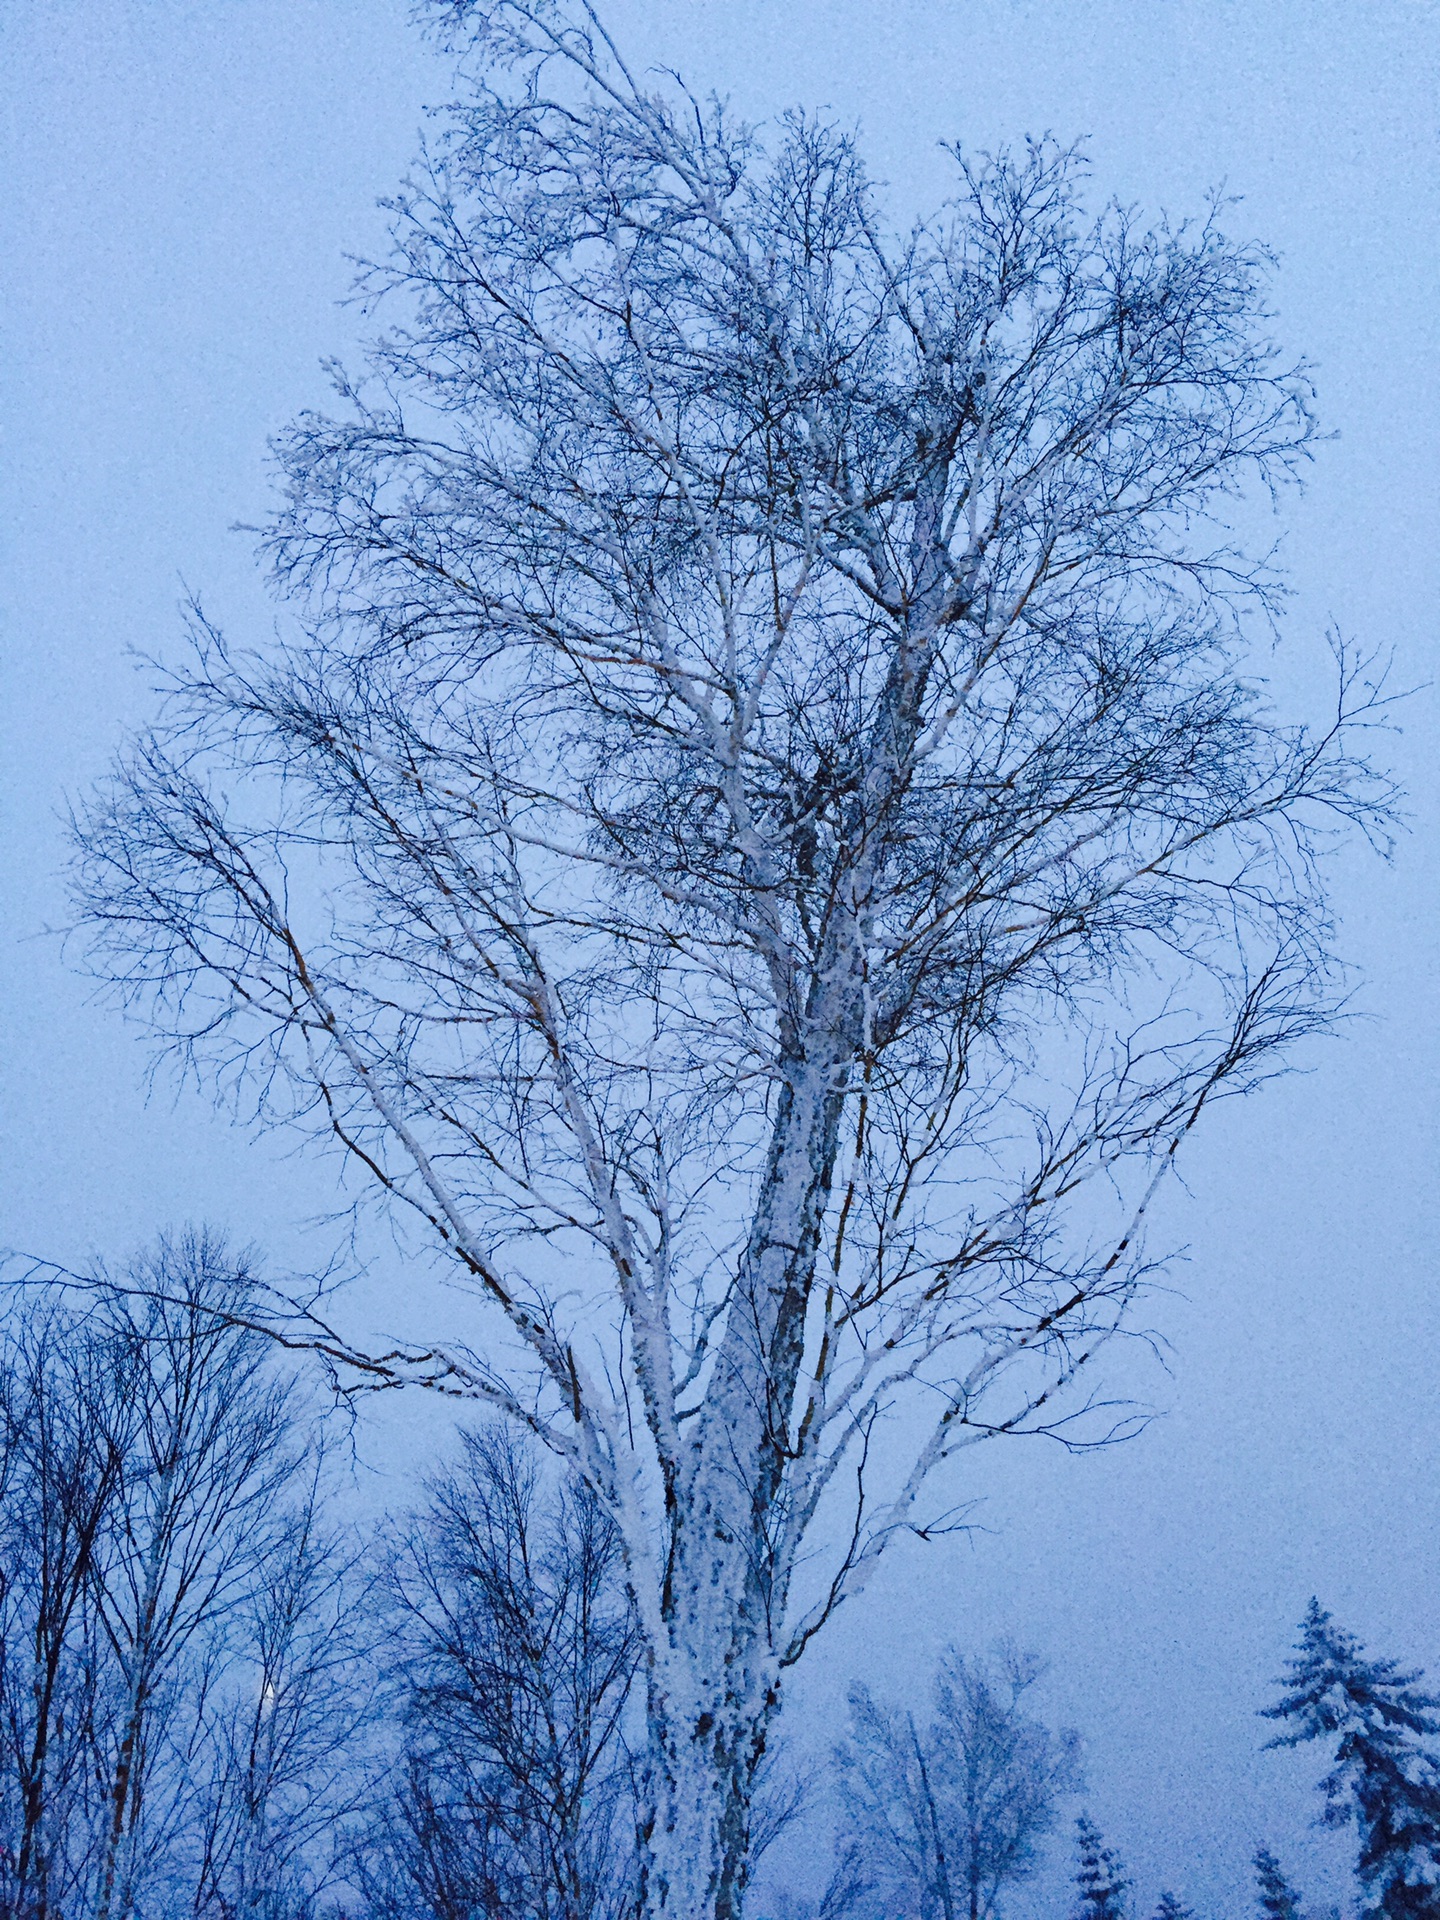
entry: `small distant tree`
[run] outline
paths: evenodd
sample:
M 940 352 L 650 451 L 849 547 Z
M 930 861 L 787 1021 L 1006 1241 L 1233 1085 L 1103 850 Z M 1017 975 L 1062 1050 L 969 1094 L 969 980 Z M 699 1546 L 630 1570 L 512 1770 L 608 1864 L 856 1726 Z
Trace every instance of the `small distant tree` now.
M 1075 1920 L 1123 1920 L 1127 1910 L 1125 1896 L 1130 1886 L 1117 1855 L 1105 1846 L 1100 1831 L 1088 1815 L 1082 1814 L 1077 1821 L 1078 1861 L 1075 1880 L 1079 1895 L 1075 1911 Z
M 1040 1842 L 1055 1824 L 1059 1799 L 1078 1787 L 1078 1738 L 1072 1732 L 1053 1733 L 1026 1711 L 1025 1696 L 1043 1670 L 1035 1659 L 1004 1648 L 988 1662 L 948 1652 L 937 1674 L 930 1722 L 880 1706 L 863 1686 L 851 1692 L 851 1734 L 839 1751 L 843 1794 L 856 1840 L 868 1857 L 877 1884 L 915 1904 L 923 1918 L 989 1920 L 1004 1890 L 1030 1876 Z
M 1192 1911 L 1183 1904 L 1174 1893 L 1165 1889 L 1160 1895 L 1155 1914 L 1154 1920 L 1195 1920 Z
M 339 1806 L 352 1791 L 345 1745 L 356 1718 L 345 1653 L 352 1638 L 334 1543 L 322 1546 L 317 1469 L 295 1387 L 273 1368 L 274 1345 L 240 1325 L 252 1276 L 213 1234 L 172 1235 L 121 1268 L 68 1276 L 40 1268 L 12 1288 L 0 1327 L 0 1915 L 5 1920 L 129 1920 L 130 1915 L 186 1912 L 229 1920 L 289 1920 L 307 1908 Z
M 1422 1740 L 1440 1733 L 1440 1698 L 1420 1691 L 1421 1670 L 1404 1671 L 1395 1660 L 1368 1658 L 1363 1645 L 1312 1598 L 1294 1657 L 1288 1664 L 1283 1696 L 1263 1714 L 1289 1725 L 1267 1745 L 1290 1748 L 1315 1739 L 1334 1744 L 1334 1763 L 1319 1785 L 1324 1798 L 1323 1824 L 1336 1827 L 1354 1823 L 1359 1831 L 1358 1876 L 1371 1901 L 1369 1912 L 1386 1920 L 1424 1920 L 1440 1914 L 1440 1766 Z
M 1300 1898 L 1285 1876 L 1275 1855 L 1262 1845 L 1253 1857 L 1257 1883 L 1257 1905 L 1263 1920 L 1300 1920 Z

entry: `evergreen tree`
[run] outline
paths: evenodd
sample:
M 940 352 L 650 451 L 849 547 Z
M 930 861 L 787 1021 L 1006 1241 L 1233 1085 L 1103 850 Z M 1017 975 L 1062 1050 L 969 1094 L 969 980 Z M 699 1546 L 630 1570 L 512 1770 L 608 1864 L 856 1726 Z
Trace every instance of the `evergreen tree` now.
M 1263 1920 L 1299 1920 L 1300 1910 L 1299 1895 L 1286 1879 L 1275 1856 L 1264 1846 L 1256 1851 L 1254 1862 L 1257 1879 L 1257 1903 Z
M 1325 1800 L 1323 1824 L 1340 1827 L 1354 1820 L 1359 1832 L 1358 1877 L 1371 1898 L 1370 1913 L 1386 1920 L 1440 1920 L 1440 1767 L 1421 1739 L 1440 1732 L 1440 1699 L 1419 1690 L 1420 1671 L 1402 1671 L 1394 1660 L 1368 1658 L 1358 1638 L 1335 1625 L 1331 1616 L 1312 1598 L 1278 1703 L 1263 1710 L 1265 1717 L 1290 1722 L 1292 1727 L 1266 1744 L 1280 1748 L 1318 1739 L 1335 1743 L 1333 1765 L 1320 1784 Z
M 1154 1920 L 1195 1920 L 1192 1912 L 1170 1890 L 1163 1890 L 1159 1898 Z
M 1124 1878 L 1120 1861 L 1113 1851 L 1105 1847 L 1099 1830 L 1089 1816 L 1081 1815 L 1077 1822 L 1077 1844 L 1079 1857 L 1075 1880 L 1080 1893 L 1074 1920 L 1123 1920 L 1126 1910 L 1125 1895 L 1130 1883 Z

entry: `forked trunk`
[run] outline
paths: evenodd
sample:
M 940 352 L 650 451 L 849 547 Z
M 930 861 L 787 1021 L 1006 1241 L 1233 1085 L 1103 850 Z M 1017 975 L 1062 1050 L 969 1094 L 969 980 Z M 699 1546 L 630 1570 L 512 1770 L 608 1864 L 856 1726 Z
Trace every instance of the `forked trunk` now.
M 779 1697 L 780 1663 L 776 1638 L 784 1613 L 790 1567 L 782 1522 L 789 1428 L 819 1228 L 833 1167 L 846 1061 L 839 1049 L 828 1061 L 795 1072 L 779 1104 L 767 1175 L 726 1330 L 684 1475 L 664 1604 L 665 1643 L 651 1648 L 649 1679 L 650 1809 L 642 1853 L 642 1912 L 648 1920 L 740 1920 L 749 1867 L 751 1794 Z

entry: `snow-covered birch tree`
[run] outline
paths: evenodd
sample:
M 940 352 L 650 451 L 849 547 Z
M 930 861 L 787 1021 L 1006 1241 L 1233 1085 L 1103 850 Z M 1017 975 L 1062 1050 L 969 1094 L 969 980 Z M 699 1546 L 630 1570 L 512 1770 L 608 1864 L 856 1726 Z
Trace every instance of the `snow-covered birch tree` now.
M 468 1301 L 441 1343 L 421 1338 L 397 1282 L 393 1350 L 292 1322 L 355 1377 L 469 1394 L 531 1430 L 584 1477 L 618 1529 L 645 1647 L 649 1766 L 640 1881 L 647 1915 L 737 1915 L 746 1883 L 750 1794 L 788 1668 L 899 1535 L 935 1524 L 966 1448 L 1075 1417 L 1074 1377 L 1120 1325 L 1146 1270 L 1141 1231 L 1154 1190 L 1203 1108 L 1262 1079 L 1329 1007 L 1327 922 L 1313 863 L 1327 833 L 1376 804 L 1347 727 L 1369 696 L 1342 664 L 1338 705 L 1310 729 L 1275 718 L 1246 664 L 1279 590 L 1224 529 L 1225 503 L 1292 478 L 1314 436 L 1305 380 L 1267 340 L 1264 251 L 1226 238 L 1221 213 L 1153 230 L 1119 207 L 1086 213 L 1082 162 L 1046 141 L 994 159 L 954 151 L 954 198 L 907 234 L 890 229 L 848 133 L 797 113 L 763 135 L 675 80 L 633 73 L 588 8 L 546 0 L 437 8 L 462 64 L 463 97 L 394 210 L 394 255 L 369 280 L 389 317 L 369 367 L 279 443 L 289 491 L 267 540 L 290 626 L 271 646 L 242 652 L 201 617 L 164 713 L 83 823 L 81 885 L 101 964 L 196 1062 L 241 1074 L 266 1125 L 283 1118 L 331 1139 L 391 1209 L 414 1218 Z

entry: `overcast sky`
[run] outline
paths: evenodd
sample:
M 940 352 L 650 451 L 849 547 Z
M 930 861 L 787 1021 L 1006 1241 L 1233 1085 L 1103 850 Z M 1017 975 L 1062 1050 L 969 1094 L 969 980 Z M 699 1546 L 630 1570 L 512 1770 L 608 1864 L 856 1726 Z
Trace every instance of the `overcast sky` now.
M 333 1200 L 328 1169 L 235 1130 L 200 1097 L 162 1078 L 147 1097 L 143 1042 L 88 993 L 44 928 L 63 921 L 64 802 L 94 778 L 150 698 L 134 653 L 173 651 L 184 582 L 235 632 L 255 637 L 272 617 L 234 524 L 266 512 L 265 440 L 296 408 L 325 398 L 320 358 L 354 348 L 346 256 L 382 245 L 376 198 L 397 184 L 444 78 L 394 0 L 10 0 L 0 31 L 4 161 L 3 542 L 3 1184 L 0 1243 L 69 1260 L 124 1250 L 166 1222 L 207 1217 L 298 1261 L 324 1240 L 304 1224 Z M 1075 1460 L 1038 1441 L 991 1453 L 961 1490 L 978 1498 L 975 1535 L 900 1558 L 824 1647 L 797 1694 L 803 1724 L 819 1726 L 855 1673 L 900 1690 L 948 1639 L 979 1646 L 1005 1630 L 1054 1661 L 1047 1702 L 1088 1736 L 1092 1810 L 1133 1866 L 1142 1904 L 1169 1883 L 1207 1915 L 1248 1904 L 1248 1855 L 1268 1839 L 1315 1896 L 1339 1897 L 1336 1842 L 1308 1831 L 1310 1761 L 1259 1755 L 1259 1705 L 1311 1591 L 1379 1648 L 1440 1666 L 1440 1350 L 1436 1274 L 1437 711 L 1423 688 L 1403 708 L 1403 734 L 1376 744 L 1407 785 L 1412 826 L 1388 865 L 1355 851 L 1334 874 L 1360 1019 L 1302 1063 L 1311 1070 L 1218 1117 L 1192 1151 L 1163 1227 L 1189 1254 L 1144 1318 L 1171 1342 L 1167 1375 L 1136 1352 L 1110 1378 L 1165 1410 L 1140 1441 Z M 1194 211 L 1215 185 L 1244 198 L 1230 220 L 1278 249 L 1280 336 L 1315 362 L 1323 419 L 1337 434 L 1285 515 L 1295 596 L 1273 672 L 1286 697 L 1304 702 L 1321 687 L 1327 624 L 1395 655 L 1401 685 L 1434 677 L 1439 596 L 1439 4 L 1427 0 L 626 0 L 608 12 L 635 61 L 673 65 L 758 119 L 796 101 L 854 121 L 902 224 L 946 191 L 941 139 L 987 147 L 1039 130 L 1088 141 L 1098 189 L 1151 210 Z M 392 1404 L 383 1421 L 391 1441 L 426 1423 Z

